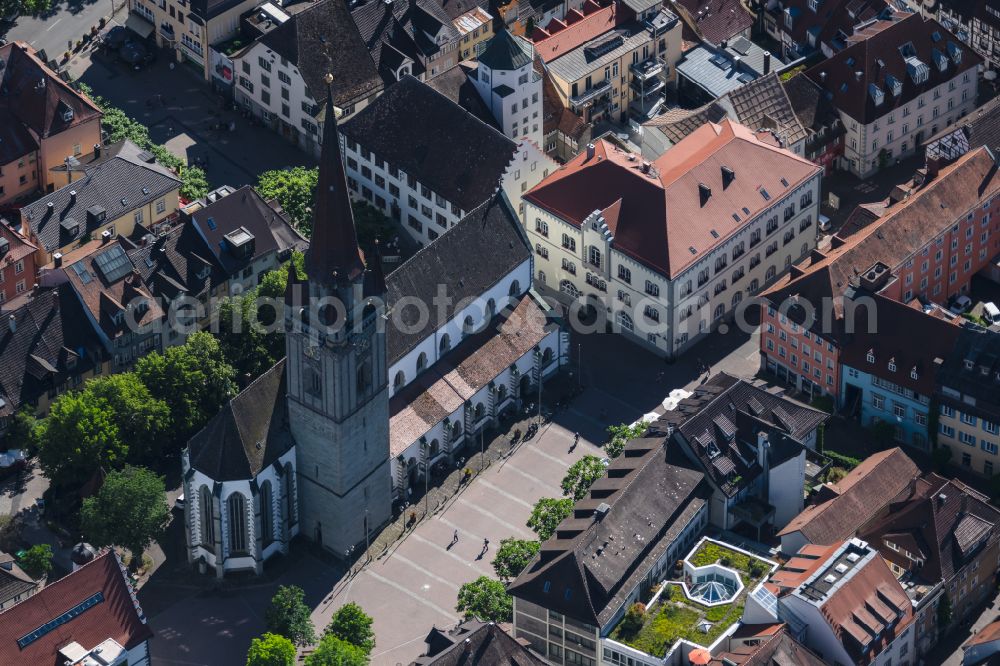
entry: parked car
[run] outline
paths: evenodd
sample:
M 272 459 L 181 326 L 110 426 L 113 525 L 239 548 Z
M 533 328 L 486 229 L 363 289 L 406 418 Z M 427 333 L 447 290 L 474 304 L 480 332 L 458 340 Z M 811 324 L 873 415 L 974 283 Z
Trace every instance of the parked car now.
M 972 300 L 967 296 L 963 295 L 959 295 L 954 298 L 949 308 L 949 310 L 955 314 L 962 314 L 969 310 L 972 305 Z
M 819 217 L 819 229 L 824 232 L 829 231 L 832 227 L 830 218 L 826 216 L 821 214 Z
M 991 324 L 1000 324 L 1000 310 L 994 302 L 988 302 L 984 304 L 983 313 L 983 317 Z

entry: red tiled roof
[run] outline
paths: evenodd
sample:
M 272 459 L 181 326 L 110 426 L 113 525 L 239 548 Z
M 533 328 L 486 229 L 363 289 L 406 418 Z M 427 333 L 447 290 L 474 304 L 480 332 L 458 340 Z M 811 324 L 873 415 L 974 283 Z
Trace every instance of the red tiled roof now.
M 78 570 L 47 586 L 34 595 L 0 613 L 0 664 L 29 664 L 33 666 L 60 666 L 63 661 L 58 655 L 58 650 L 71 642 L 76 642 L 89 651 L 110 637 L 127 649 L 134 648 L 152 636 L 152 631 L 140 618 L 116 556 L 108 550 Z M 68 611 L 98 592 L 103 593 L 103 600 L 20 649 L 18 640 Z
M 618 249 L 671 279 L 743 227 L 745 222 L 821 171 L 818 166 L 766 140 L 769 135 L 754 132 L 725 118 L 720 124 L 708 123 L 681 140 L 651 165 L 603 140 L 596 141 L 593 158 L 582 152 L 527 193 L 525 199 L 571 223 L 579 225 L 594 211 L 602 211 Z M 710 186 L 712 194 L 706 203 L 700 204 L 699 184 Z M 732 169 L 735 175 L 733 181 L 723 184 L 721 167 Z M 759 190 L 768 190 L 771 201 L 764 199 Z
M 5 238 L 9 244 L 8 252 L 0 258 L 0 271 L 7 262 L 15 262 L 36 251 L 37 247 L 15 230 L 0 221 L 0 238 Z
M 833 487 L 837 496 L 823 503 L 807 507 L 779 532 L 779 536 L 801 532 L 811 544 L 829 544 L 839 542 L 851 537 L 883 508 L 921 473 L 913 462 L 899 447 L 871 455 Z
M 591 10 L 586 16 L 550 35 L 547 31 L 537 30 L 533 36 L 536 53 L 547 63 L 597 37 L 614 28 L 617 20 L 615 3 L 605 7 Z M 561 27 L 561 22 L 555 26 L 551 22 L 547 28 Z M 590 6 L 597 7 L 589 2 L 584 6 L 585 12 Z
M 963 649 L 990 642 L 1000 640 L 1000 619 L 984 627 L 969 638 L 966 642 L 961 645 Z

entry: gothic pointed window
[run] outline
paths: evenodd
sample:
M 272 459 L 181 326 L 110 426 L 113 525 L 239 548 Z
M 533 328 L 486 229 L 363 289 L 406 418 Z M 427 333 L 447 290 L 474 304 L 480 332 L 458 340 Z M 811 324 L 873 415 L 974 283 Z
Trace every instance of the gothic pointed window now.
M 229 521 L 229 549 L 231 554 L 245 553 L 247 549 L 247 526 L 246 503 L 242 494 L 238 493 L 234 493 L 229 496 L 227 503 Z
M 210 548 L 214 548 L 214 522 L 212 508 L 212 501 L 211 492 L 208 487 L 203 485 L 199 491 L 199 507 L 201 526 L 201 544 L 205 547 Z
M 359 395 L 364 395 L 368 393 L 372 386 L 372 366 L 370 358 L 365 358 L 359 362 L 357 367 L 356 388 Z
M 394 390 L 398 390 L 402 388 L 405 384 L 405 375 L 403 371 L 398 371 L 395 376 L 394 381 Z
M 307 365 L 304 372 L 304 384 L 306 393 L 316 397 L 322 397 L 322 378 L 318 368 L 311 365 Z
M 294 474 L 291 463 L 286 463 L 282 480 L 282 508 L 283 524 L 287 527 L 294 526 L 297 522 L 297 517 L 294 509 L 295 505 L 295 494 L 296 492 Z
M 418 373 L 426 369 L 427 365 L 427 357 L 426 353 L 422 352 L 418 355 L 417 364 L 417 371 Z
M 273 508 L 273 495 L 270 481 L 266 481 L 262 484 L 259 498 L 260 502 L 261 528 L 264 548 L 268 546 L 274 541 Z
M 450 337 L 448 334 L 444 334 L 440 340 L 439 349 L 439 354 L 442 355 L 450 349 Z

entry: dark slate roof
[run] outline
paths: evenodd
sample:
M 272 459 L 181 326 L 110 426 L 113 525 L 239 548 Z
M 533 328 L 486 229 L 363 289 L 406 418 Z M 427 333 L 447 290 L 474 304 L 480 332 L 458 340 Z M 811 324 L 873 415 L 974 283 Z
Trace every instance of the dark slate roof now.
M 1000 153 L 1000 96 L 977 108 L 964 117 L 960 118 L 937 134 L 924 142 L 925 145 L 943 139 L 960 130 L 964 137 L 968 150 L 973 150 L 982 146 L 987 146 L 995 154 Z
M 486 0 L 440 0 L 441 7 L 447 16 L 454 20 L 478 7 L 489 12 L 490 3 Z
M 698 387 L 693 394 L 679 403 L 676 409 L 665 413 L 651 427 L 650 432 L 673 433 L 674 437 L 682 437 L 706 475 L 729 497 L 751 484 L 763 471 L 757 461 L 756 449 L 758 433 L 767 433 L 770 445 L 770 466 L 775 467 L 800 454 L 803 449 L 802 441 L 828 418 L 827 414 L 724 373 L 719 373 Z
M 395 0 L 391 2 L 369 2 L 354 9 L 352 16 L 378 70 L 388 84 L 395 80 L 395 69 L 407 58 L 413 62 L 412 74 L 418 75 L 424 72 L 423 60 L 439 51 L 438 43 L 427 35 L 441 34 L 442 43 L 453 43 L 460 37 L 447 11 L 435 0 Z
M 115 157 L 87 169 L 82 177 L 22 208 L 20 212 L 22 222 L 28 225 L 41 246 L 50 253 L 99 229 L 103 224 L 88 226 L 87 210 L 94 206 L 102 207 L 106 213 L 106 224 L 136 209 L 155 201 L 180 187 L 180 178 L 142 153 L 134 144 L 126 142 Z M 75 236 L 63 228 L 63 222 L 72 219 L 79 225 Z M 49 202 L 53 204 L 52 210 L 47 209 Z
M 480 53 L 477 59 L 480 64 L 485 65 L 492 70 L 516 70 L 527 65 L 532 62 L 531 47 L 510 33 L 506 28 L 502 28 L 488 43 L 484 50 Z
M 290 224 L 286 216 L 273 208 L 250 186 L 246 185 L 192 213 L 190 219 L 205 239 L 214 258 L 227 276 L 233 275 L 261 257 L 280 250 L 270 227 L 277 223 Z M 225 236 L 243 228 L 253 236 L 254 253 L 246 258 L 235 255 Z
M 387 332 L 389 365 L 396 362 L 429 334 L 454 316 L 453 306 L 469 299 L 478 297 L 507 276 L 518 266 L 530 260 L 531 252 L 515 213 L 501 196 L 497 196 L 470 213 L 433 243 L 424 248 L 386 277 L 389 307 L 405 298 L 428 304 L 432 303 L 440 284 L 446 288 L 452 305 L 443 311 L 433 307 L 422 329 L 404 334 L 402 328 L 412 329 L 420 318 L 416 308 L 408 307 L 395 315 L 402 326 L 391 326 Z
M 718 45 L 748 31 L 752 27 L 754 19 L 739 0 L 677 0 L 677 4 L 683 7 L 690 15 L 697 29 L 706 40 L 714 45 Z
M 472 82 L 469 78 L 477 76 L 477 63 L 461 63 L 426 82 L 429 86 L 463 108 L 484 123 L 489 125 L 498 131 L 502 131 L 492 113 Z
M 26 574 L 12 557 L 5 553 L 0 553 L 0 603 L 5 606 L 19 596 L 35 589 L 37 584 L 31 577 Z
M 13 312 L 4 311 L 0 331 L 0 402 L 0 416 L 8 416 L 19 409 L 22 404 L 35 400 L 50 388 L 61 385 L 70 376 L 83 374 L 92 368 L 101 350 L 100 340 L 69 285 L 63 285 L 55 289 L 41 292 Z M 9 320 L 13 316 L 16 330 L 11 331 Z
M 190 6 L 192 14 L 204 21 L 211 19 L 241 4 L 245 0 L 191 0 Z
M 290 449 L 293 444 L 288 425 L 285 379 L 285 360 L 282 359 L 233 398 L 188 443 L 191 466 L 215 481 L 244 480 L 254 478 L 265 468 Z
M 215 286 L 224 282 L 228 277 L 213 257 L 203 238 L 192 224 L 178 224 L 155 238 L 129 248 L 127 254 L 154 296 L 161 296 L 171 300 L 181 294 L 196 297 L 207 293 Z
M 787 625 L 781 624 L 776 632 L 762 640 L 743 641 L 731 640 L 729 650 L 717 655 L 709 662 L 709 666 L 823 666 L 827 663 L 794 638 L 787 630 Z M 738 634 L 742 634 L 743 629 L 751 630 L 761 625 L 741 625 Z M 734 635 L 733 638 L 743 638 L 742 635 Z
M 936 21 L 915 13 L 902 16 L 880 29 L 870 28 L 871 34 L 861 33 L 863 38 L 841 51 L 813 66 L 803 73 L 831 95 L 832 103 L 844 113 L 861 123 L 867 124 L 897 108 L 904 106 L 922 94 L 952 79 L 963 72 L 975 69 L 982 59 Z M 908 64 L 901 51 L 908 44 L 913 46 L 913 54 L 930 70 L 925 83 L 916 84 L 908 71 Z M 893 96 L 887 81 L 889 75 L 902 83 L 902 95 Z M 869 90 L 874 84 L 884 93 L 884 101 L 877 106 Z M 945 71 L 940 71 L 934 59 L 935 51 L 948 59 Z M 957 64 L 950 53 L 950 48 L 961 55 Z M 935 33 L 941 38 L 935 42 Z
M 410 666 L 544 666 L 547 662 L 521 644 L 495 623 L 469 620 L 447 630 L 432 629 L 425 642 L 428 646 L 427 653 L 414 661 Z
M 937 374 L 938 396 L 943 402 L 1000 423 L 1000 333 L 978 327 L 961 327 L 953 349 L 946 357 Z M 966 403 L 958 398 L 951 398 L 942 388 L 951 389 L 971 398 L 975 401 Z
M 4 90 L 0 97 L 0 129 L 0 135 L 5 140 L 17 140 L 10 145 L 0 144 L 0 164 L 6 164 L 30 150 L 34 139 L 29 142 L 23 131 L 8 128 L 13 123 L 17 123 L 43 139 L 88 122 L 100 116 L 101 112 L 89 98 L 73 90 L 39 59 L 32 48 L 23 42 L 12 42 L 0 48 L 0 89 Z M 68 111 L 72 112 L 71 116 L 64 115 Z
M 908 569 L 912 567 L 905 557 L 885 546 L 883 538 L 900 545 L 913 544 L 906 549 L 922 554 L 923 564 L 918 570 L 920 578 L 932 585 L 942 580 L 947 585 L 952 577 L 973 561 L 985 545 L 1000 541 L 1000 513 L 985 497 L 959 481 L 950 481 L 931 473 L 913 487 L 906 498 L 891 505 L 889 514 L 861 534 L 862 538 L 877 545 L 887 559 L 904 558 L 896 563 Z
M 261 42 L 297 67 L 305 83 L 309 95 L 319 106 L 326 103 L 328 89 L 324 79 L 328 73 L 334 76 L 333 86 L 334 104 L 346 106 L 379 90 L 383 86 L 377 70 L 358 33 L 343 0 L 324 0 L 303 11 L 295 14 L 287 21 L 264 35 Z
M 341 127 L 341 133 L 407 173 L 450 202 L 456 204 L 464 211 L 470 211 L 488 200 L 498 188 L 501 176 L 514 155 L 517 144 L 430 87 L 410 75 L 386 89 L 383 94 Z
M 675 444 L 658 437 L 633 440 L 628 444 L 624 453 L 610 463 L 607 474 L 592 485 L 588 497 L 575 504 L 573 513 L 561 523 L 552 537 L 543 543 L 539 554 L 510 586 L 508 591 L 514 596 L 592 625 L 603 626 L 612 619 L 634 587 L 646 578 L 652 565 L 662 556 L 704 505 L 710 491 L 703 482 L 704 474 L 692 468 Z M 602 503 L 611 507 L 599 520 L 595 511 Z
M 830 127 L 839 121 L 839 117 L 834 106 L 824 93 L 823 89 L 808 77 L 803 75 L 796 75 L 781 83 L 784 89 L 795 115 L 804 127 L 815 130 L 825 127 Z

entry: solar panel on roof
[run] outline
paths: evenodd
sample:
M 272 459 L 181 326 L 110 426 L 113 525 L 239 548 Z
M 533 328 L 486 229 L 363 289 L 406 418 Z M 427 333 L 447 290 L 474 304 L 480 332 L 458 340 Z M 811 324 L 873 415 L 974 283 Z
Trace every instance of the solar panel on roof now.
M 99 591 L 60 615 L 37 628 L 33 631 L 18 639 L 17 644 L 22 650 L 32 643 L 38 640 L 57 628 L 63 625 L 98 604 L 104 601 L 104 593 Z
M 77 274 L 83 284 L 87 284 L 91 281 L 92 277 L 85 267 L 82 263 L 75 263 L 72 267 Z
M 121 246 L 115 245 L 95 257 L 94 261 L 98 269 L 106 281 L 110 283 L 115 282 L 131 272 L 133 268 Z

